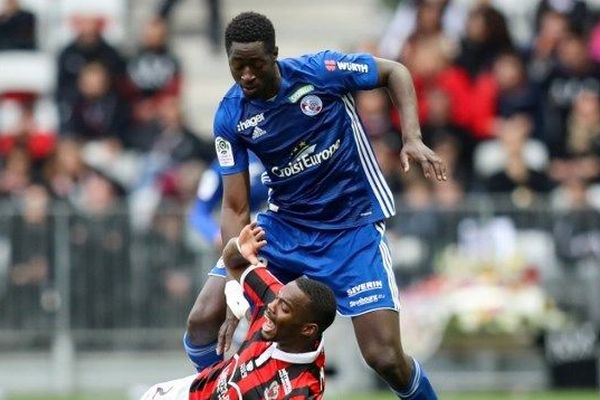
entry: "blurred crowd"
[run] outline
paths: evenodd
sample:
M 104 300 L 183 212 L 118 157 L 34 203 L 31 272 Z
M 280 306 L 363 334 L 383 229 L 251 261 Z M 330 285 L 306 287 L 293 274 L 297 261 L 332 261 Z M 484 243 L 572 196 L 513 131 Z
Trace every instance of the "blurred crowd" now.
M 600 27 L 597 10 L 580 0 L 542 0 L 537 2 L 434 0 L 401 1 L 393 19 L 379 43 L 364 43 L 362 48 L 382 56 L 400 61 L 409 69 L 414 79 L 419 105 L 419 116 L 425 141 L 448 163 L 452 176 L 448 184 L 430 185 L 415 176 L 407 178 L 399 176 L 396 154 L 401 143 L 398 139 L 398 116 L 383 92 L 359 93 L 357 102 L 368 132 L 374 138 L 379 157 L 391 183 L 397 186 L 401 197 L 407 204 L 431 202 L 443 207 L 457 207 L 470 193 L 503 194 L 514 206 L 527 207 L 540 198 L 545 198 L 558 208 L 599 207 L 598 201 L 593 198 L 600 180 Z
M 430 210 L 460 210 L 472 196 L 505 197 L 513 207 L 526 208 L 541 201 L 557 210 L 596 210 L 600 203 L 600 150 L 600 26 L 598 10 L 583 0 L 498 1 L 488 0 L 400 0 L 379 42 L 363 42 L 356 49 L 402 62 L 413 75 L 418 101 L 418 109 L 424 140 L 449 164 L 450 181 L 436 185 L 424 180 L 416 167 L 408 176 L 400 173 L 398 154 L 401 144 L 399 116 L 384 90 L 356 93 L 357 107 L 380 164 L 400 206 L 415 211 L 390 223 L 391 236 L 415 235 L 427 241 L 441 236 L 445 221 Z M 210 132 L 195 132 L 187 123 L 182 111 L 183 68 L 170 45 L 170 26 L 167 15 L 175 0 L 164 0 L 153 17 L 144 22 L 135 48 L 124 51 L 105 37 L 106 19 L 83 13 L 70 21 L 74 35 L 53 54 L 55 72 L 52 97 L 57 123 L 40 123 L 43 95 L 27 87 L 0 93 L 0 198 L 18 210 L 5 237 L 38 237 L 40 242 L 11 243 L 10 281 L 21 288 L 51 281 L 52 252 L 50 206 L 59 203 L 78 214 L 70 223 L 70 242 L 78 269 L 96 272 L 117 269 L 109 273 L 73 273 L 71 278 L 83 297 L 91 285 L 111 286 L 114 292 L 103 295 L 110 303 L 88 300 L 89 305 L 103 308 L 92 313 L 82 309 L 81 318 L 107 316 L 128 295 L 135 265 L 121 271 L 119 260 L 131 259 L 129 252 L 139 233 L 154 251 L 138 264 L 154 265 L 152 274 L 166 274 L 162 280 L 152 280 L 167 297 L 185 303 L 193 299 L 192 279 L 195 259 L 184 242 L 185 211 L 195 202 L 198 182 L 215 157 Z M 16 0 L 3 0 L 0 12 L 0 54 L 34 52 L 40 48 L 35 15 Z M 559 240 L 565 259 L 578 248 L 599 255 L 600 236 L 588 237 L 585 245 L 572 247 L 573 232 L 590 220 L 584 217 L 560 220 L 555 230 L 568 241 Z M 217 1 L 211 1 L 209 36 L 215 52 L 220 46 L 220 14 Z M 119 285 L 101 284 L 102 277 L 112 279 L 119 274 Z M 455 240 L 457 232 L 446 235 L 449 240 Z M 175 263 L 183 266 L 179 275 Z
M 3 211 L 0 232 L 0 276 L 6 284 L 0 285 L 0 309 L 10 325 L 28 327 L 56 305 L 52 297 L 55 275 L 57 237 L 68 238 L 69 264 L 75 267 L 69 275 L 75 324 L 88 327 L 121 325 L 130 322 L 126 307 L 146 307 L 147 324 L 158 313 L 178 321 L 186 319 L 172 310 L 185 310 L 195 293 L 200 282 L 195 277 L 198 266 L 197 255 L 185 236 L 186 217 L 184 211 L 195 199 L 200 176 L 214 158 L 214 147 L 208 134 L 193 131 L 187 124 L 182 111 L 182 69 L 180 61 L 170 48 L 168 14 L 175 1 L 166 0 L 142 26 L 138 43 L 133 50 L 125 52 L 105 38 L 106 19 L 101 15 L 83 13 L 71 19 L 73 35 L 53 56 L 56 74 L 51 95 L 56 123 L 49 123 L 41 109 L 47 96 L 26 85 L 0 93 L 0 204 Z M 0 56 L 24 57 L 25 52 L 43 52 L 36 36 L 36 15 L 23 7 L 18 0 L 5 0 L 0 5 Z M 133 261 L 130 253 L 140 243 L 153 251 L 141 251 Z M 57 220 L 66 213 L 70 216 L 60 233 Z

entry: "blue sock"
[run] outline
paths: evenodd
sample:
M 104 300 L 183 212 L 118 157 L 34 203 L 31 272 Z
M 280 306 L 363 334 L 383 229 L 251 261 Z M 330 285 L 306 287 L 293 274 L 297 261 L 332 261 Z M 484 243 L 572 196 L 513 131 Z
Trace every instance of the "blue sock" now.
M 399 398 L 405 400 L 437 400 L 438 398 L 429 381 L 425 372 L 417 361 L 413 358 L 413 371 L 411 380 L 408 386 L 400 391 L 392 389 Z
M 183 337 L 183 345 L 187 355 L 190 360 L 198 372 L 202 371 L 205 368 L 219 361 L 223 360 L 223 356 L 216 354 L 217 341 L 206 345 L 199 346 L 192 343 L 186 332 Z

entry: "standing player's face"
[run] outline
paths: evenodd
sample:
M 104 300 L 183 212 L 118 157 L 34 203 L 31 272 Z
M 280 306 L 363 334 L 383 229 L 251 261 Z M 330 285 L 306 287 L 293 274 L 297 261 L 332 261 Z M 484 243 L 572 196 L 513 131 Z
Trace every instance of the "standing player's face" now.
M 282 287 L 276 298 L 268 304 L 265 313 L 266 320 L 262 327 L 262 335 L 264 339 L 272 341 L 284 341 L 288 339 L 298 337 L 302 327 L 306 322 L 306 311 L 309 299 L 293 281 Z
M 266 51 L 263 43 L 259 42 L 243 43 L 233 42 L 228 53 L 230 71 L 234 80 L 240 85 L 246 97 L 255 98 L 267 99 L 277 94 L 277 68 L 276 64 L 277 52 L 277 48 L 271 53 Z

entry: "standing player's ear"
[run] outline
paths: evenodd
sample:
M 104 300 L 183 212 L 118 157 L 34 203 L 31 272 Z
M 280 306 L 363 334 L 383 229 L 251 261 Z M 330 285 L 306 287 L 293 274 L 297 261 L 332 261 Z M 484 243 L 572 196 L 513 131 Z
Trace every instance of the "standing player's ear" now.
M 278 56 L 278 48 L 279 47 L 275 46 L 272 55 L 273 53 L 274 60 L 276 60 Z

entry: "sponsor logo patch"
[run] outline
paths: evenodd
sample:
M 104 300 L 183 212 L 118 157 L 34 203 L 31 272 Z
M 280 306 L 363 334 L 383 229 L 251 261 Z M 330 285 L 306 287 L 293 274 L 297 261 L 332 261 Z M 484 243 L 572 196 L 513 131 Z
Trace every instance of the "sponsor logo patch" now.
M 288 372 L 284 369 L 282 369 L 277 372 L 281 381 L 285 396 L 292 392 L 292 386 L 289 377 Z
M 237 125 L 237 131 L 240 132 L 246 129 L 257 126 L 259 123 L 265 120 L 264 113 L 260 113 L 260 114 L 255 115 L 243 121 L 240 121 Z
M 303 86 L 298 89 L 288 97 L 288 99 L 291 103 L 295 103 L 303 96 L 313 91 L 315 86 L 311 85 L 306 85 L 304 86 Z
M 309 145 L 303 142 L 302 141 L 303 146 L 297 149 L 298 152 L 294 159 L 286 165 L 281 167 L 274 167 L 270 170 L 273 175 L 281 178 L 293 176 L 313 167 L 317 166 L 329 159 L 337 152 L 341 144 L 341 140 L 339 138 L 338 140 L 325 149 L 315 153 L 316 145 Z
M 350 307 L 356 307 L 365 305 L 380 301 L 381 300 L 386 296 L 383 295 L 369 295 L 371 296 L 362 297 L 357 300 L 350 301 L 349 304 Z
M 363 73 L 368 73 L 369 69 L 368 64 L 361 63 L 341 62 L 337 62 L 337 68 L 342 71 L 356 72 Z
M 367 291 L 375 290 L 383 288 L 383 284 L 381 280 L 378 280 L 374 281 L 364 282 L 351 288 L 347 290 L 347 295 L 348 297 L 352 297 Z
M 304 114 L 310 116 L 314 116 L 320 113 L 323 107 L 322 100 L 318 96 L 314 95 L 308 95 L 303 97 L 300 103 L 300 108 Z
M 231 144 L 230 142 L 221 137 L 216 137 L 215 142 L 215 147 L 220 166 L 223 167 L 229 167 L 234 166 L 235 162 L 234 161 L 234 157 Z

